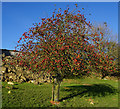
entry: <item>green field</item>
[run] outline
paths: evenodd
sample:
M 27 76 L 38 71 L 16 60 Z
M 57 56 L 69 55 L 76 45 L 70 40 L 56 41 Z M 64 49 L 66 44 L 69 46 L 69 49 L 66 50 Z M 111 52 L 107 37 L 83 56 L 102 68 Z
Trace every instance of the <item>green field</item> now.
M 52 85 L 48 83 L 46 83 L 39 85 L 35 85 L 31 83 L 23 83 L 21 84 L 15 83 L 15 85 L 9 85 L 5 82 L 2 82 L 2 106 L 5 107 L 118 107 L 118 81 L 112 80 L 103 80 L 97 79 L 87 78 L 85 79 L 66 79 L 61 83 L 60 94 L 60 104 L 56 106 L 51 104 L 50 102 L 52 91 Z M 10 93 L 7 92 L 11 91 L 10 92 Z

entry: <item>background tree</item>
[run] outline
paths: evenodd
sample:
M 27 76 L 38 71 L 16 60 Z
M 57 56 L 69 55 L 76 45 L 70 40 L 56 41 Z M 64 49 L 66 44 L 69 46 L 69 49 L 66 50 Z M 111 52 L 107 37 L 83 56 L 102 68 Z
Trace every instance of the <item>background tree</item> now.
M 105 78 L 103 77 L 110 75 L 108 76 L 115 74 L 117 74 L 117 76 L 119 75 L 118 72 L 118 48 L 117 39 L 117 35 L 115 39 L 115 37 L 113 37 L 112 31 L 110 31 L 109 27 L 108 27 L 106 22 L 102 23 L 104 24 L 98 24 L 94 25 L 94 31 L 99 32 L 102 34 L 100 38 L 102 40 L 99 40 L 99 45 L 98 47 L 99 51 L 98 49 L 99 55 L 100 53 L 102 57 L 101 57 L 99 61 L 100 61 L 99 63 L 100 71 L 97 66 L 96 68 L 98 73 L 99 70 L 102 74 L 102 78 Z

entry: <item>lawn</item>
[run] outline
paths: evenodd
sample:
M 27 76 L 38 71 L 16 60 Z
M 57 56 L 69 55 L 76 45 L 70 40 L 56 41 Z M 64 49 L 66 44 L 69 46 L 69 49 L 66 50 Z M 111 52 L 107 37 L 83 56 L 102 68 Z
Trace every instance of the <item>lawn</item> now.
M 104 80 L 89 78 L 85 78 L 87 79 L 63 79 L 65 80 L 61 83 L 60 94 L 60 104 L 56 106 L 51 104 L 50 102 L 52 91 L 52 85 L 48 83 L 46 83 L 39 85 L 35 85 L 31 83 L 21 83 L 23 84 L 16 83 L 12 86 L 13 85 L 9 85 L 5 82 L 2 82 L 2 106 L 5 107 L 118 107 L 118 82 L 114 80 Z

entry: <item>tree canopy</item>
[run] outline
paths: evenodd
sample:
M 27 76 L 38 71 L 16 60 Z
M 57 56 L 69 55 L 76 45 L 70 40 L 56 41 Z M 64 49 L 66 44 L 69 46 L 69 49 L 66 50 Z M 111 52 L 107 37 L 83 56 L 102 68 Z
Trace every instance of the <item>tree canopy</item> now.
M 114 64 L 113 59 L 114 61 L 114 56 L 108 56 L 107 52 L 109 51 L 109 43 L 107 40 L 106 42 L 102 40 L 104 35 L 104 33 L 100 31 L 96 31 L 95 29 L 90 22 L 91 21 L 87 22 L 85 17 L 81 14 L 79 10 L 76 14 L 69 12 L 69 8 L 62 13 L 60 11 L 56 13 L 54 11 L 52 17 L 48 18 L 42 18 L 42 19 L 41 23 L 37 23 L 33 25 L 35 26 L 30 28 L 28 32 L 23 33 L 23 36 L 19 39 L 18 44 L 16 48 L 20 53 L 17 57 L 18 59 L 17 64 L 18 64 L 25 67 L 34 72 L 46 71 L 44 73 L 48 73 L 52 76 L 58 74 L 59 74 L 63 77 L 70 75 L 78 75 L 89 74 L 92 69 L 97 69 L 95 70 L 100 71 L 109 72 L 116 71 L 116 68 L 113 68 L 112 64 Z

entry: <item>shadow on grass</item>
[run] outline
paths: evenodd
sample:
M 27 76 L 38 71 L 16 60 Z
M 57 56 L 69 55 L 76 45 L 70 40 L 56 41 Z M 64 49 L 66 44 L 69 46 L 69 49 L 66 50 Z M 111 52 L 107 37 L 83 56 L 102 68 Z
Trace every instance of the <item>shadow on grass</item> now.
M 61 99 L 60 101 L 66 100 L 72 98 L 76 96 L 83 97 L 81 96 L 90 97 L 88 96 L 94 97 L 98 96 L 99 97 L 104 97 L 111 94 L 115 94 L 119 91 L 112 86 L 108 84 L 94 84 L 92 85 L 80 85 L 70 86 L 66 86 L 65 90 L 64 88 L 60 91 L 67 91 L 68 92 L 69 90 L 70 94 L 69 95 Z

